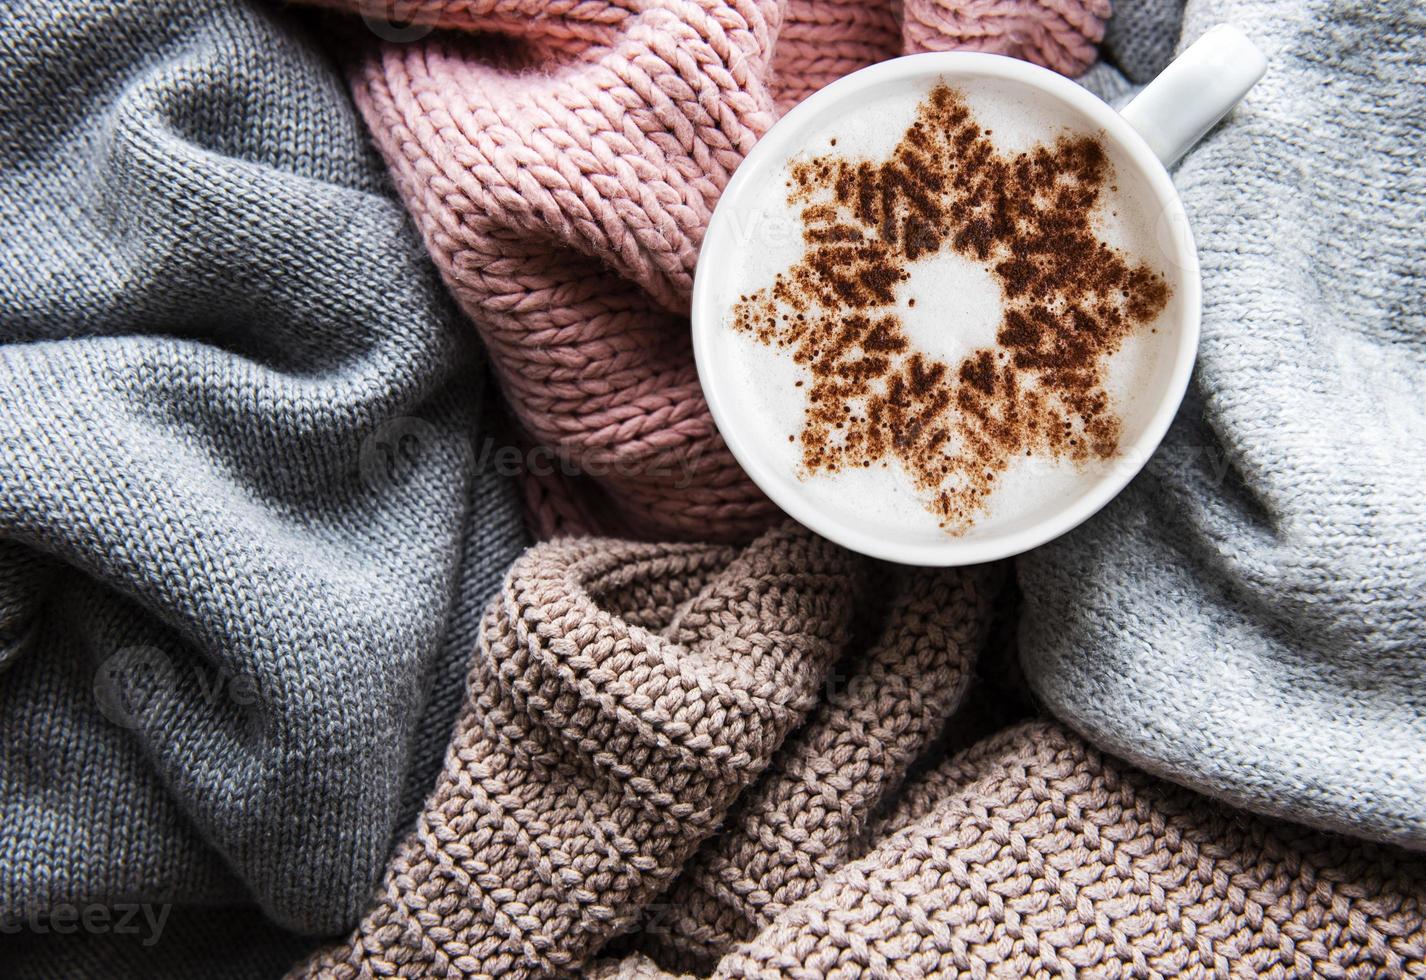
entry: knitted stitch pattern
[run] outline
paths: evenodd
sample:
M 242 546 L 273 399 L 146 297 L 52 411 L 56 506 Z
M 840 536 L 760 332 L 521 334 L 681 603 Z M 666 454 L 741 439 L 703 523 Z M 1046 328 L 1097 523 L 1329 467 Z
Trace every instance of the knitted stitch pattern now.
M 199 937 L 210 950 L 228 922 L 253 923 L 252 907 L 288 930 L 330 937 L 353 927 L 440 770 L 482 612 L 523 543 L 517 486 L 476 457 L 492 429 L 483 409 L 486 361 L 416 239 L 334 67 L 291 15 L 248 0 L 8 0 L 0 6 L 0 936 L 0 975 L 25 977 L 32 962 L 65 977 L 105 976 L 69 956 L 124 941 L 17 926 L 63 909 L 119 902 L 175 906 L 174 921 L 195 921 L 185 910 L 228 908 L 211 923 L 169 930 L 140 976 L 159 974 L 155 960 Z M 251 925 L 230 949 L 257 946 Z
M 718 435 L 704 402 L 693 365 L 686 313 L 698 248 L 716 200 L 743 156 L 785 108 L 841 74 L 903 52 L 968 48 L 1023 56 L 1074 74 L 1093 61 L 1109 0 L 1067 0 L 954 3 L 936 0 L 908 1 L 901 29 L 896 4 L 814 0 L 435 0 L 398 5 L 402 14 L 449 29 L 410 43 L 386 42 L 352 69 L 354 95 L 445 280 L 488 344 L 506 395 L 534 447 L 527 459 L 527 506 L 541 533 L 600 531 L 645 536 L 742 539 L 766 526 L 776 511 L 742 472 Z M 352 0 L 371 20 L 375 3 Z
M 866 857 L 846 865 L 804 901 L 789 908 L 765 932 L 721 961 L 715 976 L 733 978 L 917 976 L 1090 977 L 1144 976 L 1339 977 L 1362 978 L 1420 976 L 1426 969 L 1426 864 L 1395 850 L 1246 816 L 1106 758 L 1055 722 L 1033 721 L 1002 732 L 928 773 L 875 832 L 881 841 Z M 634 956 L 589 970 L 591 976 L 629 980 L 665 976 L 647 957 Z
M 934 809 L 829 881 L 822 890 L 721 966 L 725 977 L 860 976 L 890 967 L 900 974 L 1154 976 L 1207 974 L 1282 977 L 1417 975 L 1426 967 L 1426 867 L 1396 851 L 1246 817 L 1108 759 L 1056 724 L 1035 722 L 1005 731 L 947 764 L 904 801 L 885 829 L 894 830 L 935 799 Z
M 578 964 L 612 934 L 630 926 L 702 839 L 715 829 L 739 791 L 764 768 L 784 737 L 816 702 L 818 685 L 847 642 L 850 612 L 862 591 L 864 565 L 800 528 L 770 531 L 740 554 L 719 546 L 634 544 L 596 539 L 540 545 L 517 562 L 487 616 L 446 768 L 415 829 L 398 850 L 374 908 L 348 942 L 314 959 L 303 971 L 310 976 L 546 976 Z
M 877 581 L 872 592 L 889 598 L 871 648 L 859 648 L 826 678 L 822 702 L 782 749 L 757 784 L 744 793 L 718 833 L 688 862 L 674 886 L 655 904 L 657 927 L 645 931 L 660 961 L 704 972 L 739 942 L 752 938 L 784 909 L 812 892 L 826 876 L 860 853 L 859 840 L 873 814 L 898 791 L 907 768 L 939 734 L 964 697 L 984 634 L 996 577 L 987 569 L 936 570 L 900 568 Z
M 1224 19 L 1242 28 L 1269 57 L 1269 72 L 1228 119 L 1183 159 L 1173 176 L 1196 239 L 1203 284 L 1202 336 L 1192 380 L 1173 425 L 1140 474 L 1092 520 L 1015 561 L 1025 600 L 1019 638 L 1026 677 L 1046 708 L 1097 746 L 1157 775 L 1246 809 L 1328 830 L 1426 851 L 1426 401 L 1426 267 L 1419 244 L 1426 209 L 1426 7 L 1416 0 L 1355 4 L 1345 0 L 1313 0 L 1290 15 L 1274 0 L 1217 0 L 1187 4 L 1180 44 Z M 1173 29 L 1171 5 L 1146 5 L 1151 38 Z
M 593 966 L 592 973 L 658 977 L 665 966 L 729 976 L 1142 975 L 1392 976 L 1426 970 L 1426 864 L 1399 851 L 1246 816 L 1105 757 L 1048 720 L 1019 725 L 940 762 L 925 750 L 964 695 L 995 580 L 987 569 L 900 573 L 845 553 L 798 527 L 771 530 L 742 551 L 714 545 L 654 545 L 590 539 L 541 545 L 519 560 L 487 617 L 447 766 L 415 830 L 399 849 L 367 920 L 346 940 L 302 965 L 298 977 L 529 977 L 571 973 L 614 941 L 642 952 Z M 922 774 L 897 791 L 913 755 Z

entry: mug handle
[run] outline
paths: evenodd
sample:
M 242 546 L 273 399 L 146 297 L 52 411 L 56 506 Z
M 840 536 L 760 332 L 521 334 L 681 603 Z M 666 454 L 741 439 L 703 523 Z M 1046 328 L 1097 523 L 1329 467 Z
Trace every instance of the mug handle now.
M 1157 76 L 1120 113 L 1141 136 L 1168 169 L 1240 101 L 1266 71 L 1267 58 L 1242 31 L 1232 25 L 1221 24 L 1208 30 Z

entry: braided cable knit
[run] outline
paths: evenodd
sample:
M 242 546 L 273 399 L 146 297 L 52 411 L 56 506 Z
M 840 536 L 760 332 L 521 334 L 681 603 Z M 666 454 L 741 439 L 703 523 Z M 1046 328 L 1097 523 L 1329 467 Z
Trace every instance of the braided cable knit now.
M 900 4 L 837 0 L 415 0 L 396 4 L 396 12 L 446 29 L 415 41 L 386 43 L 351 69 L 355 97 L 446 282 L 487 343 L 507 398 L 532 447 L 547 449 L 558 465 L 529 463 L 526 499 L 535 528 L 544 535 L 589 532 L 725 540 L 745 539 L 768 525 L 776 512 L 733 460 L 710 418 L 694 369 L 686 313 L 699 244 L 718 196 L 743 157 L 783 110 L 838 76 L 902 52 L 966 47 L 1026 57 L 1070 74 L 1088 67 L 1108 13 L 1108 0 L 1001 0 L 964 7 L 923 0 Z M 376 0 L 349 0 L 369 18 L 386 7 Z

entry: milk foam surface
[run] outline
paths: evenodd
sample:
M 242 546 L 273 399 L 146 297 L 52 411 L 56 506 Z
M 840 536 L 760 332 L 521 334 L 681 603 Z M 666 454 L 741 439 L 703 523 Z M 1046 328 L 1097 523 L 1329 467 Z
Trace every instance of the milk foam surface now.
M 736 397 L 757 409 L 762 431 L 752 434 L 777 467 L 797 476 L 803 493 L 820 508 L 899 537 L 946 534 L 908 474 L 894 458 L 867 469 L 809 473 L 804 469 L 797 437 L 803 426 L 808 372 L 787 353 L 740 332 L 720 345 L 738 361 L 731 372 Z M 910 278 L 897 286 L 896 310 L 915 349 L 952 366 L 977 348 L 994 347 L 1004 311 L 1002 287 L 984 264 L 944 248 L 905 266 Z M 1142 464 L 1122 457 L 1075 462 L 1039 454 L 1017 457 L 998 478 L 987 502 L 963 537 L 1015 529 L 1062 509 L 1067 499 L 1082 494 L 1112 467 Z M 789 205 L 789 160 L 775 177 L 749 193 L 731 222 L 742 264 L 729 272 L 723 292 L 729 307 L 743 294 L 768 286 L 775 274 L 797 263 L 803 252 L 801 205 Z M 948 79 L 1001 153 L 1012 154 L 1054 142 L 1061 134 L 1096 135 L 1066 108 L 1015 82 Z M 1131 333 L 1108 361 L 1103 384 L 1123 425 L 1120 446 L 1131 444 L 1152 413 L 1170 356 L 1168 332 L 1157 327 L 1176 318 L 1176 296 L 1154 321 Z M 887 157 L 905 135 L 932 82 L 919 89 L 904 85 L 852 113 L 827 117 L 813 124 L 802 155 L 826 154 L 879 160 Z M 1167 275 L 1171 271 L 1153 224 L 1155 198 L 1139 176 L 1106 145 L 1115 172 L 1102 191 L 1093 225 L 1100 239 L 1134 261 L 1144 261 Z

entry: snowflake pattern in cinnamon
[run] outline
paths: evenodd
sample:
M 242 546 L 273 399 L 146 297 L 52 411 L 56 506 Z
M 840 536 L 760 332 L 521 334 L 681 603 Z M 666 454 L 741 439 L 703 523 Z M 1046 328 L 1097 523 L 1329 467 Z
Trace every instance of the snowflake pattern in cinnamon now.
M 1171 296 L 1165 277 L 1103 242 L 1094 231 L 1094 215 L 1114 171 L 1098 138 L 1075 134 L 1015 155 L 1003 155 L 976 122 L 961 93 L 942 83 L 932 89 L 888 159 L 881 162 L 827 154 L 792 163 L 788 205 L 800 208 L 805 251 L 800 261 L 734 305 L 734 327 L 790 354 L 807 376 L 796 384 L 806 400 L 800 443 L 802 469 L 809 475 L 900 463 L 943 528 L 955 534 L 969 528 L 1014 457 L 1036 454 L 1082 463 L 1115 455 L 1122 426 L 1104 386 L 1107 361 L 1131 332 L 1154 321 Z M 1000 287 L 1002 315 L 994 346 L 980 347 L 953 365 L 914 349 L 903 323 L 898 295 L 911 263 L 946 250 L 983 264 Z

